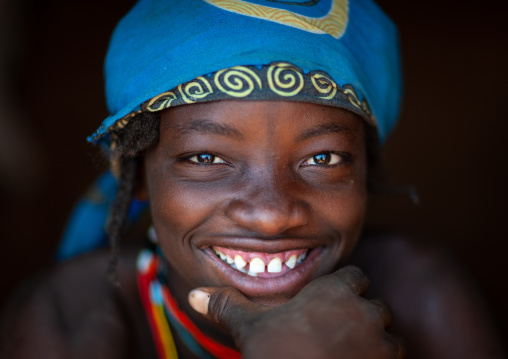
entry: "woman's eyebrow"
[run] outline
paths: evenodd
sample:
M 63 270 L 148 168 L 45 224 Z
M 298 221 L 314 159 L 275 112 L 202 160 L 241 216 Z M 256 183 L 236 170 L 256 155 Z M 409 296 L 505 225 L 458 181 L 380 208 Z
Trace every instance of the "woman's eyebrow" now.
M 243 139 L 242 133 L 234 127 L 230 125 L 226 124 L 221 124 L 210 120 L 202 119 L 198 119 L 196 120 L 192 120 L 183 124 L 179 124 L 177 128 L 178 134 L 198 133 L 201 134 L 211 134 L 218 135 Z
M 332 133 L 341 133 L 347 135 L 351 135 L 353 132 L 351 128 L 345 125 L 338 124 L 332 123 L 327 124 L 323 124 L 311 129 L 306 130 L 298 136 L 297 141 L 304 141 L 309 139 L 315 137 Z

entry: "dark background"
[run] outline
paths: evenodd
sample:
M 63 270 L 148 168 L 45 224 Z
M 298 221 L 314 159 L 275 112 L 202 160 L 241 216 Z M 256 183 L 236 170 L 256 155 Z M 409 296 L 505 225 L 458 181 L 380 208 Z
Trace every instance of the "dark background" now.
M 506 134 L 508 129 L 508 69 L 508 2 L 501 0 L 424 1 L 383 0 L 379 3 L 400 28 L 405 80 L 405 96 L 400 123 L 385 145 L 385 157 L 392 184 L 412 184 L 418 191 L 421 200 L 418 206 L 413 205 L 407 196 L 387 196 L 373 202 L 368 222 L 373 226 L 387 228 L 444 246 L 456 256 L 477 283 L 502 333 L 507 334 L 508 322 L 506 264 L 508 247 Z M 134 1 L 96 1 L 84 2 L 57 0 L 5 0 L 0 3 L 0 207 L 1 229 L 0 266 L 1 274 L 0 305 L 17 283 L 50 264 L 64 224 L 75 201 L 106 165 L 98 150 L 87 144 L 85 139 L 107 115 L 103 94 L 102 64 L 109 36 L 115 24 Z

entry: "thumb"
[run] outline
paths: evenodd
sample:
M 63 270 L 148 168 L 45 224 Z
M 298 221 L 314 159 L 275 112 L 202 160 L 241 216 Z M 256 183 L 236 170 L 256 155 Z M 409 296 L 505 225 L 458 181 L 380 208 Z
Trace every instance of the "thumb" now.
M 191 291 L 188 296 L 188 301 L 192 308 L 209 319 L 227 328 L 237 340 L 243 327 L 254 317 L 267 310 L 265 306 L 252 302 L 236 289 L 231 287 L 201 287 Z

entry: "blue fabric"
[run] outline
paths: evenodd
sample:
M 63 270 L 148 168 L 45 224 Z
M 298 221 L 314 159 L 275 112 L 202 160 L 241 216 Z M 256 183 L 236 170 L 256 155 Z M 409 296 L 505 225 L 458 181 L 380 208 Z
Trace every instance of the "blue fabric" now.
M 141 0 L 134 7 L 119 23 L 112 37 L 105 64 L 106 94 L 108 107 L 111 114 L 88 140 L 97 142 L 115 122 L 140 109 L 142 103 L 181 84 L 201 76 L 238 65 L 250 65 L 261 66 L 277 61 L 291 62 L 306 72 L 317 70 L 325 71 L 341 86 L 348 84 L 353 86 L 361 99 L 368 102 L 377 121 L 380 138 L 384 140 L 395 124 L 398 114 L 401 95 L 401 80 L 397 32 L 394 25 L 375 3 L 369 0 L 354 0 L 288 1 L 284 3 L 271 0 L 222 0 L 222 4 L 229 3 L 233 9 L 253 5 L 261 5 L 270 11 L 283 10 L 292 11 L 287 18 L 309 24 L 326 18 L 334 5 L 346 4 L 347 24 L 342 35 L 332 34 L 326 24 L 315 27 L 315 32 L 262 18 L 236 13 L 212 4 L 219 0 Z
M 97 248 L 107 246 L 108 242 L 108 236 L 105 230 L 106 222 L 118 188 L 117 181 L 110 172 L 107 172 L 99 177 L 88 192 L 76 205 L 72 213 L 65 229 L 59 246 L 56 253 L 56 260 L 61 261 Z M 129 210 L 128 219 L 129 222 L 135 222 L 148 207 L 148 202 L 140 201 L 134 199 Z

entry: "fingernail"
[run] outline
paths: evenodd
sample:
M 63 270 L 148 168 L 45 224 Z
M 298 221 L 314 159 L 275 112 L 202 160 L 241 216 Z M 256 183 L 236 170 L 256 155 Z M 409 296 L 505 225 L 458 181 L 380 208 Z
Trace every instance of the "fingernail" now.
M 208 313 L 208 306 L 210 299 L 210 294 L 204 291 L 197 289 L 193 289 L 189 294 L 188 299 L 189 303 L 193 309 L 202 314 L 205 315 Z

